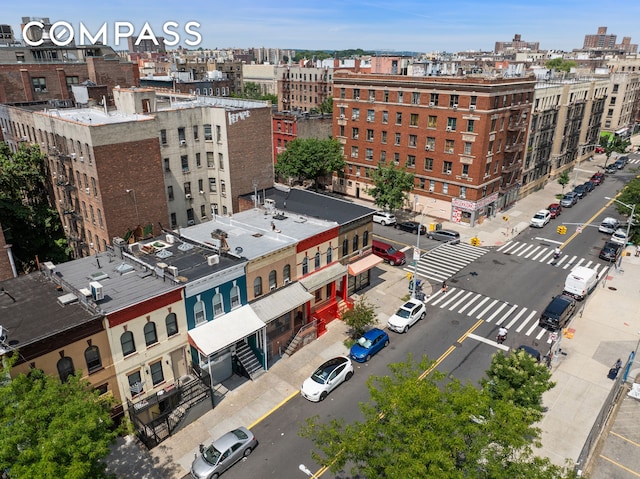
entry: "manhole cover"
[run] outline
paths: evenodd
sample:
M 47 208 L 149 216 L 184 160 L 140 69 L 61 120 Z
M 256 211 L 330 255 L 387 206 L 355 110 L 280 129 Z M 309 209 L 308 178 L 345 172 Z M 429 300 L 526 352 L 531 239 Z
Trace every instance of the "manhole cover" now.
M 608 289 L 614 291 L 618 290 L 617 289 L 617 288 L 610 286 L 609 285 Z

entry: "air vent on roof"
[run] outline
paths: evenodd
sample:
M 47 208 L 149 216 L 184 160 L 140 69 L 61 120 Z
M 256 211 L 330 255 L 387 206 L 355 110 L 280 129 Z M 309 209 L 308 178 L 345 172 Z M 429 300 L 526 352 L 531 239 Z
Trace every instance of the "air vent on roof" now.
M 77 296 L 72 293 L 69 293 L 58 297 L 58 302 L 63 305 L 66 305 L 74 302 L 78 300 Z
M 133 271 L 134 269 L 132 265 L 125 263 L 121 263 L 120 265 L 115 268 L 115 271 L 122 275 L 129 272 Z
M 158 258 L 163 259 L 173 256 L 173 252 L 169 251 L 170 250 L 162 249 L 164 250 L 160 250 L 155 256 Z
M 212 266 L 219 263 L 219 259 L 220 259 L 219 255 L 212 255 L 207 257 L 207 262 L 209 266 Z
M 44 262 L 43 264 L 47 270 L 47 271 L 52 272 L 55 270 L 55 265 L 50 261 L 46 261 L 48 262 Z
M 109 277 L 107 273 L 100 271 L 98 272 L 96 272 L 89 275 L 90 279 L 94 281 L 99 281 L 105 279 Z
M 168 265 L 167 270 L 170 274 L 174 276 L 174 278 L 178 276 L 178 268 L 175 266 L 169 266 Z
M 172 234 L 167 234 L 165 239 L 167 244 L 174 244 L 175 240 L 175 236 L 171 235 Z
M 185 252 L 190 250 L 193 249 L 194 246 L 192 244 L 188 243 L 183 243 L 178 246 L 178 250 Z

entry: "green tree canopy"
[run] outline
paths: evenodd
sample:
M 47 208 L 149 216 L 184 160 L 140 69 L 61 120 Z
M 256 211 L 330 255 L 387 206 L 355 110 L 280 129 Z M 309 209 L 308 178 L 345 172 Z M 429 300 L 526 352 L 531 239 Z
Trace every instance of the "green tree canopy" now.
M 36 256 L 42 261 L 64 262 L 69 259 L 68 247 L 58 213 L 53 206 L 53 195 L 45 159 L 37 146 L 23 144 L 17 152 L 12 152 L 4 141 L 0 146 L 0 220 L 7 243 L 13 245 L 12 250 L 18 269 L 23 272 L 35 270 Z
M 326 113 L 331 114 L 333 110 L 333 99 L 332 97 L 328 97 L 320 104 L 319 109 L 320 113 Z
M 570 183 L 570 179 L 568 171 L 565 170 L 558 176 L 557 181 L 562 187 L 562 191 L 564 191 L 565 186 Z
M 547 69 L 555 69 L 556 71 L 569 72 L 573 68 L 577 67 L 577 62 L 570 60 L 565 60 L 561 58 L 553 58 L 555 59 L 548 60 L 545 65 Z
M 105 459 L 110 451 L 109 447 L 119 433 L 113 429 L 109 411 L 111 404 L 100 399 L 97 393 L 86 380 L 82 380 L 79 373 L 62 382 L 58 378 L 45 375 L 42 371 L 34 369 L 27 375 L 22 374 L 0 385 L 0 471 L 9 471 L 10 478 L 53 478 L 98 479 L 107 477 Z
M 433 368 L 433 364 L 425 356 L 418 365 L 410 356 L 407 362 L 389 365 L 390 375 L 370 378 L 367 382 L 371 402 L 359 403 L 364 420 L 347 424 L 343 418 L 321 423 L 317 416 L 309 419 L 301 428 L 300 436 L 312 439 L 317 449 L 311 453 L 317 462 L 336 472 L 351 464 L 350 475 L 372 479 L 419 478 L 452 479 L 473 477 L 485 479 L 576 478 L 575 472 L 552 464 L 549 459 L 534 457 L 532 446 L 539 442 L 540 430 L 533 426 L 537 409 L 523 403 L 523 398 L 514 398 L 511 393 L 498 394 L 447 377 Z M 501 366 L 495 365 L 494 382 L 509 382 L 514 379 L 513 389 L 521 378 L 531 375 L 543 383 L 526 389 L 536 395 L 552 386 L 535 368 L 545 368 L 519 358 L 510 359 L 512 368 L 524 368 L 513 375 L 500 373 Z M 493 361 L 504 361 L 496 356 Z
M 297 138 L 287 144 L 286 150 L 278 155 L 275 167 L 275 172 L 282 177 L 299 179 L 314 180 L 317 191 L 319 179 L 337 171 L 342 171 L 346 165 L 340 143 L 335 139 Z
M 373 170 L 372 177 L 374 187 L 369 189 L 369 193 L 374 199 L 374 203 L 378 206 L 384 209 L 393 210 L 401 208 L 408 196 L 408 192 L 411 191 L 414 185 L 414 175 L 408 172 L 403 168 L 398 168 L 391 164 L 387 165 L 379 163 L 378 168 Z
M 243 92 L 238 94 L 235 93 L 231 96 L 238 98 L 243 98 L 251 100 L 269 101 L 273 104 L 277 104 L 277 95 L 269 94 L 263 94 L 261 90 L 260 85 L 254 82 L 245 82 L 243 85 Z
M 616 198 L 622 203 L 614 202 L 615 207 L 620 214 L 628 217 L 628 221 L 632 220 L 629 240 L 636 244 L 640 244 L 640 179 L 634 178 L 625 187 Z M 631 208 L 624 205 L 635 205 L 634 218 L 631 220 Z
M 626 139 L 616 135 L 608 134 L 610 135 L 602 135 L 600 138 L 600 145 L 604 148 L 604 152 L 606 156 L 605 162 L 603 167 L 606 167 L 608 162 L 610 158 L 613 153 L 625 153 L 627 149 L 631 143 L 629 139 Z
M 354 339 L 359 338 L 366 330 L 377 322 L 377 318 L 375 312 L 375 307 L 367 302 L 364 296 L 361 296 L 354 304 L 353 308 L 345 311 L 342 316 L 342 320 L 351 328 L 351 332 L 350 336 Z

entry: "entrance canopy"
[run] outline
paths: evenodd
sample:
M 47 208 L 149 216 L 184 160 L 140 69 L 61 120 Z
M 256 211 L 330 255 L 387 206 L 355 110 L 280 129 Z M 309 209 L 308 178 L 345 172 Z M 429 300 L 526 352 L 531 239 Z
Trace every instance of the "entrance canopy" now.
M 351 276 L 356 276 L 374 267 L 383 262 L 383 258 L 381 258 L 373 254 L 367 256 L 352 263 L 348 265 L 348 271 Z
M 299 280 L 302 285 L 308 291 L 313 291 L 327 284 L 344 276 L 347 272 L 347 267 L 339 263 L 337 263 L 313 273 Z
M 307 292 L 303 286 L 296 282 L 269 295 L 259 300 L 252 303 L 251 306 L 259 318 L 266 323 L 267 323 L 289 312 L 311 300 L 314 296 Z
M 265 323 L 260 319 L 249 305 L 246 305 L 227 313 L 192 330 L 188 331 L 188 337 L 189 343 L 205 356 L 209 356 L 231 345 L 265 327 Z

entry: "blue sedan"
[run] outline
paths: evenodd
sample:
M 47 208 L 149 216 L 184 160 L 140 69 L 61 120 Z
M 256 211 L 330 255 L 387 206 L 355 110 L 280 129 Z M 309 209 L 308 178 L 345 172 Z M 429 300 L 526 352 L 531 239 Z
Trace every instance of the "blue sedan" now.
M 386 332 L 378 328 L 374 328 L 364 333 L 362 337 L 357 340 L 351 348 L 350 353 L 350 357 L 357 362 L 366 362 L 376 353 L 389 344 L 389 337 Z

